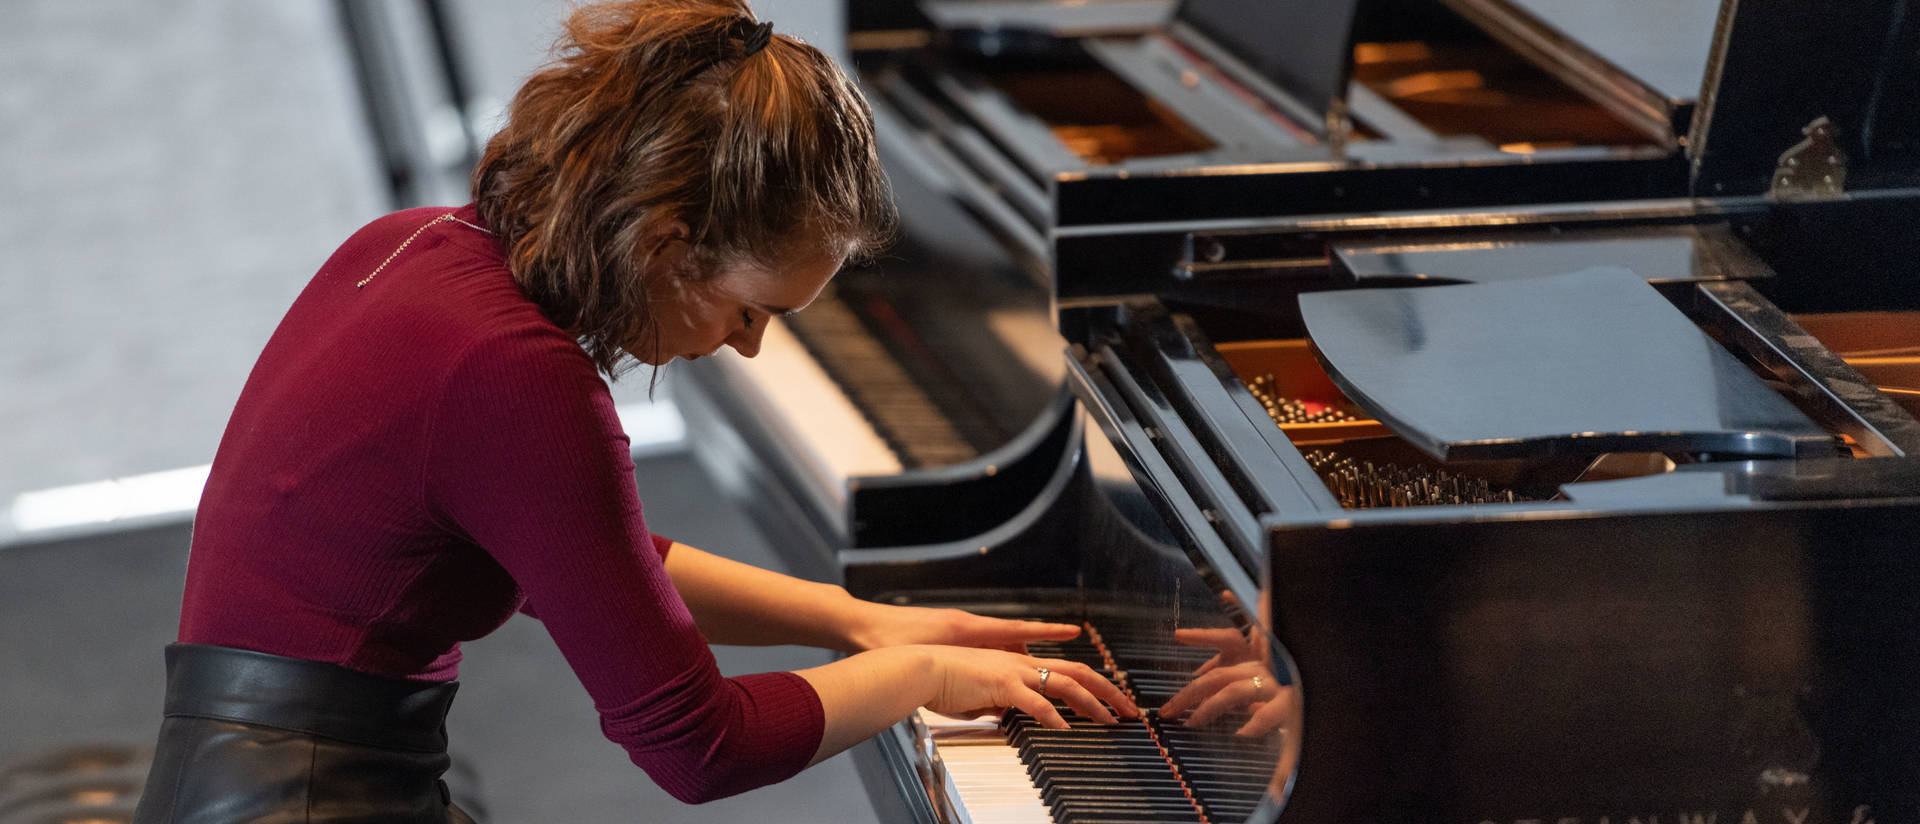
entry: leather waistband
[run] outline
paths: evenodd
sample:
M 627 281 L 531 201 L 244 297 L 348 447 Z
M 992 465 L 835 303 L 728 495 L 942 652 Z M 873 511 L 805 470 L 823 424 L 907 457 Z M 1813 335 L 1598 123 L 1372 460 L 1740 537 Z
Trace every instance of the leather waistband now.
M 166 648 L 168 687 L 164 711 L 166 715 L 211 718 L 274 727 L 362 745 L 426 752 L 443 752 L 447 744 L 444 722 L 457 688 L 457 682 L 416 682 L 370 675 L 331 664 L 211 645 L 173 644 Z

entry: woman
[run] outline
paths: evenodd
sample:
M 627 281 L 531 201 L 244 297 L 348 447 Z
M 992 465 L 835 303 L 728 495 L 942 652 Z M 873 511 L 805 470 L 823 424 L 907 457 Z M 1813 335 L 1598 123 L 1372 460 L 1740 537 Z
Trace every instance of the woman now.
M 474 205 L 390 214 L 354 234 L 319 271 L 267 344 L 235 408 L 196 520 L 178 644 L 169 647 L 166 720 L 137 821 L 467 821 L 444 793 L 445 719 L 462 641 L 485 636 L 519 609 L 541 619 L 594 700 L 607 736 L 675 797 L 696 803 L 783 779 L 888 727 L 922 705 L 950 712 L 1014 706 L 1060 727 L 1050 696 L 1099 721 L 1138 712 L 1118 689 L 1082 665 L 1015 653 L 1026 640 L 1071 638 L 1076 628 L 864 603 L 840 590 L 733 563 L 648 533 L 640 514 L 627 444 L 598 371 L 614 374 L 627 357 L 656 366 L 730 346 L 752 357 L 769 317 L 804 309 L 847 258 L 867 252 L 884 237 L 891 216 L 865 101 L 824 55 L 753 20 L 743 0 L 646 0 L 582 8 L 570 19 L 560 58 L 528 81 L 475 173 Z M 706 642 L 737 644 L 803 643 L 856 653 L 813 670 L 721 678 Z

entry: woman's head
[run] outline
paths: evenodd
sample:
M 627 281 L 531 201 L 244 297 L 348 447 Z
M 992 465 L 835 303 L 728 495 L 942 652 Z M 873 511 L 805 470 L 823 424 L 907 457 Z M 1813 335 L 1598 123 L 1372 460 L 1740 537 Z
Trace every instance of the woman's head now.
M 743 328 L 755 349 L 767 310 L 797 308 L 814 295 L 843 260 L 871 253 L 887 237 L 893 214 L 874 146 L 871 112 L 852 82 L 820 51 L 776 32 L 767 39 L 744 0 L 639 0 L 586 6 L 571 15 L 554 61 L 529 79 L 512 102 L 508 124 L 491 140 L 474 176 L 474 194 L 481 215 L 502 238 L 514 278 L 555 322 L 578 336 L 601 369 L 612 373 L 623 351 L 655 364 L 748 338 L 705 339 L 725 331 L 715 324 L 722 317 Z

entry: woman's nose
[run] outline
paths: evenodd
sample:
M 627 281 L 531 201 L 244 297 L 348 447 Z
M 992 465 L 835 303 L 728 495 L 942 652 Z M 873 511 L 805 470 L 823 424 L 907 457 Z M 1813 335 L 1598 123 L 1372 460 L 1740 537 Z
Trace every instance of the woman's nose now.
M 755 357 L 760 350 L 766 325 L 772 322 L 772 318 L 767 318 L 749 328 L 743 329 L 736 329 L 727 340 L 727 344 L 736 350 L 741 356 L 749 358 Z

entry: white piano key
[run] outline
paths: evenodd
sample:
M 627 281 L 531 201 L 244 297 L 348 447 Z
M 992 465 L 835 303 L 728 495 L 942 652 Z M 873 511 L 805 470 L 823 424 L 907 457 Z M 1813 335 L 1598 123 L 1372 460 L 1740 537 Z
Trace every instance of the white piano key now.
M 1018 755 L 999 730 L 997 716 L 958 718 L 921 710 L 918 720 L 928 734 L 933 764 L 959 818 L 969 824 L 1052 824 L 1053 818 Z

